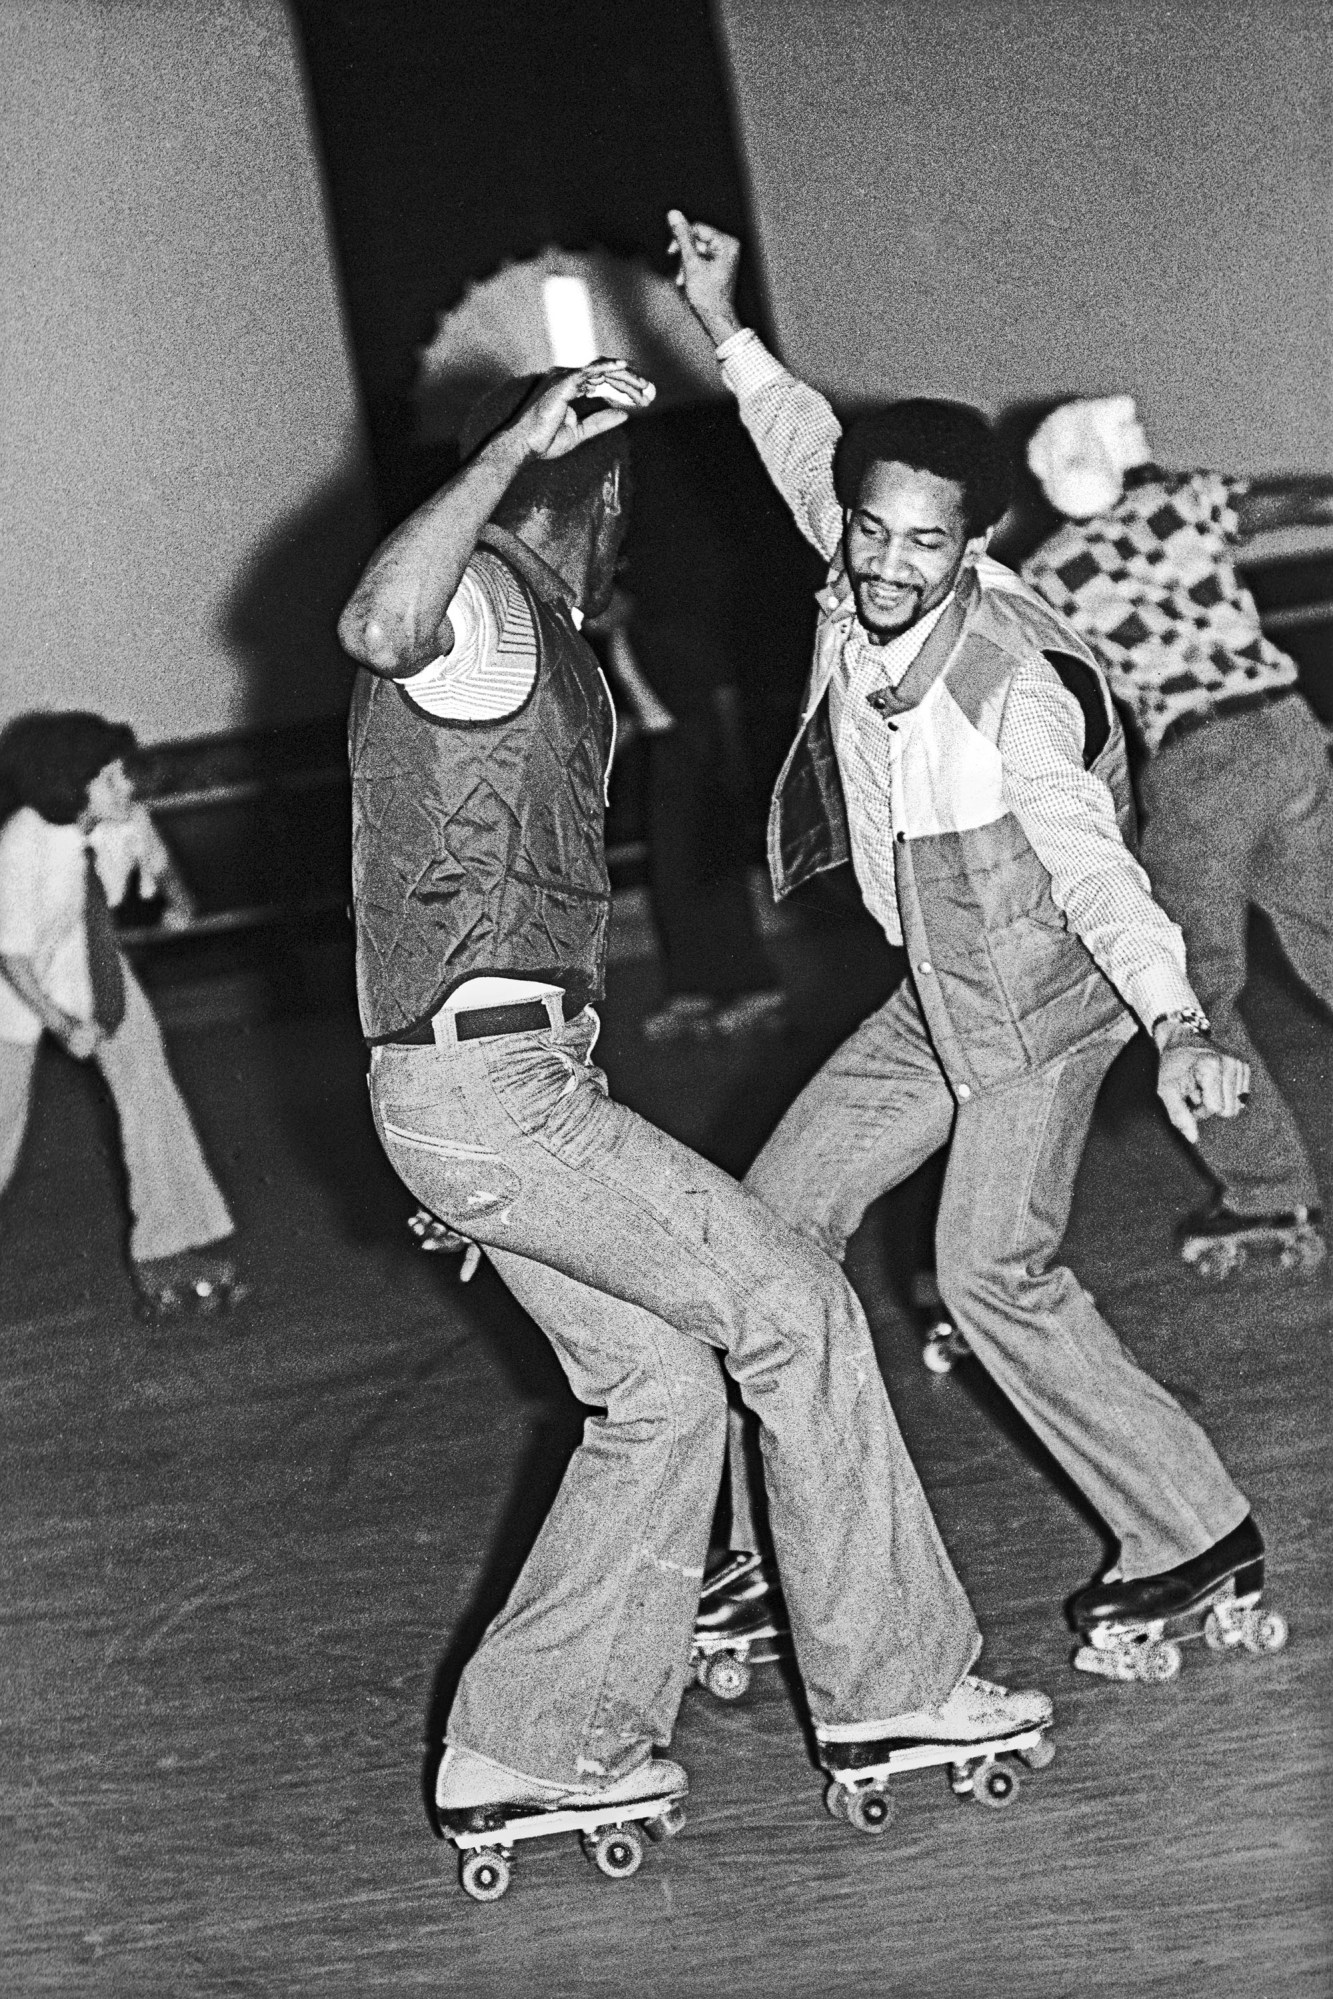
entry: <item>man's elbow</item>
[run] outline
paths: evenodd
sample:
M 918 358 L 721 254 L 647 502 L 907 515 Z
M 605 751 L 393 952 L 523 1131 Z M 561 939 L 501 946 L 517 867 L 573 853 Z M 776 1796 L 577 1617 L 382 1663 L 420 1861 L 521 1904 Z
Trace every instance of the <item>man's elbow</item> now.
M 344 610 L 338 624 L 338 637 L 343 649 L 360 664 L 379 674 L 394 676 L 411 670 L 406 648 L 389 628 L 353 599 Z

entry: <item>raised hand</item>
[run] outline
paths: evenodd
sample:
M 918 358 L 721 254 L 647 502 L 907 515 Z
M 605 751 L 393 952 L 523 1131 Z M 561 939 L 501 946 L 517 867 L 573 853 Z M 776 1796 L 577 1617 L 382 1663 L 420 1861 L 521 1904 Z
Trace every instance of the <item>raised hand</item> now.
M 630 411 L 646 407 L 657 393 L 652 382 L 619 359 L 601 358 L 582 368 L 553 373 L 536 397 L 521 411 L 512 427 L 531 456 L 553 459 L 566 454 L 593 437 L 624 423 Z M 571 406 L 579 400 L 597 400 L 612 406 L 580 417 Z
M 741 246 L 738 238 L 705 223 L 690 223 L 679 209 L 670 209 L 667 218 L 673 236 L 669 252 L 680 260 L 676 284 L 716 345 L 740 329 L 735 309 L 735 289 Z

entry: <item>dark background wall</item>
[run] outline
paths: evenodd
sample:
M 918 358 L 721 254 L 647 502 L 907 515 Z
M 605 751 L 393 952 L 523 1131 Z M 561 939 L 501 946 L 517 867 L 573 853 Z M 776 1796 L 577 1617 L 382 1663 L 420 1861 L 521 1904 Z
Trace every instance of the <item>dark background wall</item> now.
M 469 0 L 296 0 L 355 352 L 386 521 L 402 516 L 444 469 L 439 454 L 417 448 L 411 394 L 419 350 L 470 284 L 549 245 L 643 257 L 667 272 L 665 210 L 673 204 L 755 239 L 721 54 L 707 0 Z M 630 539 L 628 581 L 642 596 L 705 591 L 747 713 L 753 790 L 762 794 L 777 764 L 807 657 L 818 568 L 773 494 L 728 400 L 635 420 L 641 491 Z M 748 259 L 741 302 L 750 321 L 769 330 L 757 259 Z
M 674 202 L 738 231 L 746 225 L 744 182 L 730 121 L 727 86 L 706 0 L 470 0 L 296 0 L 344 279 L 347 312 L 387 503 L 392 506 L 409 478 L 410 390 L 417 349 L 430 337 L 437 315 L 457 303 L 467 283 L 551 244 L 649 255 L 665 271 L 666 208 Z M 753 290 L 748 307 L 763 311 Z

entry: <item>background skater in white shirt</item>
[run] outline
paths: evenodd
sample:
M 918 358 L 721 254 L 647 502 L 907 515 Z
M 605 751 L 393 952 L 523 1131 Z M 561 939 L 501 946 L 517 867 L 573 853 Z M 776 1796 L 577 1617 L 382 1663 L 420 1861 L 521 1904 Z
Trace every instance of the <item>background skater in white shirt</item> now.
M 130 727 L 81 710 L 21 715 L 0 738 L 0 1194 L 16 1170 L 29 1112 L 39 1044 L 48 1032 L 79 1060 L 93 1060 L 109 1087 L 117 1111 L 131 1212 L 130 1269 L 144 1315 L 155 1317 L 216 1310 L 241 1296 L 232 1249 L 233 1219 L 202 1152 L 191 1118 L 173 1078 L 152 1008 L 115 940 L 108 908 L 120 904 L 136 871 L 145 896 L 163 895 L 167 928 L 189 918 L 189 896 L 126 771 L 137 743 Z
M 684 295 L 714 342 L 748 430 L 801 528 L 830 563 L 801 726 L 774 795 L 768 850 L 777 895 L 850 857 L 867 904 L 910 963 L 904 984 L 833 1056 L 788 1111 L 745 1184 L 840 1259 L 867 1207 L 942 1147 L 950 1148 L 937 1229 L 937 1273 L 944 1300 L 975 1354 L 1106 1522 L 1120 1549 L 1113 1575 L 1074 1598 L 1081 1667 L 1113 1676 L 1165 1676 L 1180 1656 L 1144 1634 L 1174 1616 L 1197 1629 L 1214 1597 L 1245 1599 L 1233 1618 L 1238 1637 L 1281 1642 L 1282 1627 L 1258 1614 L 1264 1543 L 1248 1508 L 1200 1428 L 1129 1357 L 1071 1272 L 1055 1263 L 1100 1082 L 1140 1021 L 1160 1049 L 1158 1092 L 1174 1125 L 1192 1138 L 1200 1116 L 1237 1114 L 1247 1085 L 1245 1065 L 1215 1050 L 1185 972 L 1183 943 L 1123 841 L 1130 814 L 1124 740 L 1099 668 L 1076 634 L 984 550 L 1008 500 L 1007 466 L 981 412 L 927 400 L 890 405 L 842 431 L 827 401 L 789 375 L 734 315 L 737 239 L 670 213 Z M 744 1475 L 733 1448 L 734 1546 L 755 1548 Z

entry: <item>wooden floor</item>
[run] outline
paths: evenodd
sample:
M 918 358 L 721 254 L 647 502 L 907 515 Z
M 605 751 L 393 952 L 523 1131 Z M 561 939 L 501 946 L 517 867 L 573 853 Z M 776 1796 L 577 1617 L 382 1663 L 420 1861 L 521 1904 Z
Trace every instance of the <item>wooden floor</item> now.
M 937 1382 L 901 1299 L 928 1187 L 872 1212 L 850 1258 L 907 1434 L 988 1638 L 982 1671 L 1054 1692 L 1060 1754 L 1004 1814 L 959 1804 L 938 1772 L 905 1779 L 890 1833 L 866 1840 L 826 1817 L 793 1692 L 773 1668 L 733 1707 L 688 1693 L 675 1743 L 693 1781 L 686 1831 L 622 1885 L 594 1874 L 572 1841 L 531 1847 L 504 1902 L 473 1905 L 422 1807 L 423 1758 L 450 1672 L 515 1571 L 581 1421 L 543 1344 L 487 1271 L 465 1290 L 404 1231 L 409 1202 L 377 1154 L 349 1011 L 333 1003 L 321 1017 L 177 1035 L 176 1064 L 239 1211 L 255 1294 L 233 1320 L 169 1333 L 136 1323 L 122 1270 L 113 1134 L 88 1076 L 54 1054 L 44 1060 L 29 1153 L 0 1218 L 0 1370 L 3 1374 L 0 1989 L 7 1994 L 232 1994 L 707 1995 L 875 1993 L 929 1999 L 1181 1994 L 1294 1999 L 1331 1992 L 1329 1289 L 1277 1281 L 1203 1290 L 1172 1257 L 1170 1231 L 1199 1193 L 1192 1169 L 1153 1112 L 1143 1057 L 1131 1051 L 1109 1083 L 1079 1190 L 1069 1255 L 1139 1357 L 1205 1421 L 1271 1535 L 1270 1600 L 1292 1623 L 1287 1653 L 1262 1663 L 1192 1651 L 1177 1683 L 1122 1688 L 1073 1674 L 1059 1605 L 1101 1562 L 1103 1539 L 968 1368 Z M 801 1079 L 882 986 L 884 964 L 860 929 L 832 927 L 784 946 L 800 1031 L 782 1045 L 685 1057 L 648 1052 L 636 1032 L 653 974 L 630 966 L 614 982 L 602 1051 L 618 1093 L 731 1166 L 742 1166 Z M 1333 1032 L 1271 969 L 1256 979 L 1254 1015 L 1333 1178 L 1327 1119 Z

